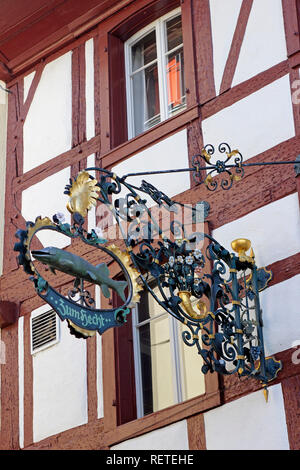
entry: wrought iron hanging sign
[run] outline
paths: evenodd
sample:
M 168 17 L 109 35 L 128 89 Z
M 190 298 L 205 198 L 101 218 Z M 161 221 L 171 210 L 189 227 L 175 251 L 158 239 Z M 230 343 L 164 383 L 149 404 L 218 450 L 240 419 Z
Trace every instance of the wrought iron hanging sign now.
M 62 320 L 67 320 L 71 331 L 76 335 L 84 338 L 124 324 L 131 308 L 139 301 L 141 291 L 145 288 L 166 311 L 184 325 L 182 339 L 186 345 L 196 347 L 203 361 L 202 370 L 204 374 L 215 371 L 222 374 L 233 374 L 258 379 L 265 386 L 276 377 L 283 365 L 273 357 L 265 357 L 262 312 L 260 304 L 260 291 L 266 288 L 272 276 L 271 272 L 256 266 L 254 253 L 249 240 L 240 238 L 232 243 L 233 254 L 206 233 L 197 231 L 187 232 L 185 222 L 176 219 L 178 209 L 185 206 L 174 201 L 161 191 L 145 181 L 138 187 L 128 183 L 127 177 L 138 173 L 126 175 L 121 178 L 109 171 L 99 168 L 89 168 L 78 174 L 76 180 L 71 180 L 64 191 L 69 197 L 67 208 L 72 214 L 72 224 L 65 223 L 57 213 L 52 219 L 38 217 L 35 222 L 27 222 L 25 230 L 18 230 L 16 235 L 19 240 L 14 249 L 19 252 L 18 260 L 34 284 L 37 294 L 55 310 Z M 124 280 L 113 280 L 106 262 L 96 265 L 66 249 L 48 247 L 38 250 L 31 250 L 31 244 L 34 237 L 40 230 L 52 230 L 73 239 L 80 238 L 85 244 L 99 249 L 99 254 L 116 262 L 124 276 Z M 228 179 L 221 182 L 222 189 L 228 189 L 243 176 L 243 160 L 239 151 L 232 151 L 227 144 L 221 144 L 218 149 L 227 155 L 224 162 L 219 161 L 210 168 L 210 158 L 214 151 L 213 146 L 206 146 L 201 153 L 201 159 L 205 161 L 208 172 L 204 181 L 199 179 L 201 166 L 199 156 L 195 156 L 193 167 L 185 170 L 194 172 L 194 177 L 213 191 L 218 183 L 212 179 L 212 172 L 225 173 Z M 105 205 L 114 217 L 120 234 L 120 243 L 112 244 L 100 234 L 96 227 L 89 232 L 85 228 L 85 219 L 89 209 L 97 204 Z M 66 297 L 54 289 L 39 271 L 37 260 L 54 272 L 58 270 L 73 277 L 73 285 Z M 109 298 L 114 291 L 124 303 L 120 306 L 109 309 L 96 309 L 95 301 L 86 285 L 99 285 L 104 296 Z M 188 207 L 192 222 L 197 219 L 204 220 L 208 205 L 203 201 L 200 212 L 198 207 Z M 170 215 L 164 228 L 163 217 L 153 209 L 153 202 Z M 97 171 L 100 176 L 97 181 L 88 171 Z M 152 288 L 153 279 L 159 291 L 159 297 Z M 231 158 L 235 159 L 234 163 L 227 166 Z

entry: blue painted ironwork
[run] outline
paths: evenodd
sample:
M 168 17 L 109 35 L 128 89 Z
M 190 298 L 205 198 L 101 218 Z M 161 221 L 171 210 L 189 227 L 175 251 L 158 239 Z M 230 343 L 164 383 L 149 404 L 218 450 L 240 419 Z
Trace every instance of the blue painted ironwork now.
M 196 347 L 203 360 L 202 373 L 217 372 L 229 375 L 237 372 L 241 376 L 253 377 L 265 383 L 273 379 L 281 368 L 281 363 L 273 358 L 265 358 L 262 330 L 261 311 L 259 301 L 259 292 L 269 282 L 269 275 L 265 280 L 261 274 L 266 272 L 260 269 L 258 278 L 254 259 L 247 256 L 243 258 L 231 253 L 213 238 L 205 233 L 197 232 L 187 235 L 185 226 L 179 221 L 174 220 L 170 225 L 171 236 L 167 237 L 152 214 L 141 194 L 150 198 L 169 212 L 177 204 L 144 180 L 140 187 L 133 186 L 109 171 L 94 167 L 86 169 L 99 171 L 100 177 L 98 184 L 100 191 L 99 201 L 106 204 L 110 208 L 118 223 L 127 221 L 127 234 L 124 233 L 124 241 L 133 264 L 140 273 L 140 277 L 146 289 L 163 308 L 186 327 L 181 337 L 186 345 Z M 128 191 L 121 199 L 115 199 L 111 207 L 111 196 L 119 195 L 124 186 Z M 199 305 L 196 311 L 188 301 L 192 296 Z M 154 292 L 151 286 L 154 277 L 159 291 L 159 296 Z M 208 245 L 205 250 L 199 248 L 199 244 Z M 158 235 L 158 241 L 153 239 L 154 234 Z M 148 216 L 143 222 L 143 214 Z
M 210 191 L 216 190 L 220 181 L 213 179 L 214 174 L 222 175 L 221 188 L 227 190 L 244 175 L 244 167 L 257 165 L 290 164 L 296 162 L 284 162 L 244 163 L 242 155 L 224 143 L 217 147 L 220 153 L 226 155 L 225 159 L 210 163 L 215 150 L 211 145 L 204 147 L 200 155 L 194 156 L 192 168 L 127 174 L 121 178 L 110 171 L 92 166 L 84 171 L 98 171 L 99 177 L 96 185 L 99 190 L 98 203 L 106 205 L 116 220 L 125 246 L 125 251 L 139 275 L 140 282 L 162 308 L 184 325 L 182 339 L 186 345 L 195 347 L 203 360 L 202 373 L 215 372 L 227 375 L 237 373 L 241 377 L 255 378 L 265 385 L 276 377 L 282 366 L 281 362 L 272 357 L 265 357 L 263 335 L 263 325 L 259 294 L 268 284 L 273 274 L 264 268 L 256 268 L 254 257 L 231 253 L 216 240 L 202 231 L 187 233 L 186 226 L 182 221 L 174 219 L 180 208 L 185 207 L 191 212 L 192 223 L 205 220 L 210 206 L 204 201 L 200 204 L 202 211 L 199 216 L 199 206 L 191 207 L 174 201 L 151 184 L 143 180 L 139 187 L 127 182 L 129 176 L 191 171 L 197 183 L 205 183 Z M 19 253 L 18 258 L 26 273 L 30 274 L 38 294 L 56 310 L 59 316 L 86 330 L 96 330 L 101 334 L 108 328 L 122 325 L 132 305 L 134 291 L 128 268 L 107 246 L 107 240 L 99 239 L 95 230 L 88 233 L 84 228 L 84 217 L 75 211 L 72 225 L 64 224 L 56 217 L 50 223 L 28 222 L 25 230 L 19 230 L 16 235 L 19 241 L 14 247 Z M 38 230 L 54 230 L 71 238 L 80 238 L 83 242 L 98 248 L 110 256 L 119 264 L 128 284 L 128 295 L 122 307 L 96 311 L 94 300 L 84 285 L 85 276 L 76 278 L 67 298 L 56 292 L 40 274 L 31 259 L 30 250 L 31 240 Z M 174 216 L 169 226 L 170 232 L 166 235 L 148 202 L 149 198 Z M 71 179 L 64 193 L 69 194 L 73 184 Z M 159 295 L 152 288 L 154 278 Z M 206 171 L 204 179 L 202 170 Z M 90 180 L 96 179 L 89 175 Z

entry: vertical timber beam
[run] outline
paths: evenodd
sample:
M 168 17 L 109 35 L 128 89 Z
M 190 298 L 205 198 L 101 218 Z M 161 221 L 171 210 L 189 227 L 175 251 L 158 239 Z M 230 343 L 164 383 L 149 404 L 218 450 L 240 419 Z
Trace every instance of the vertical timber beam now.
M 0 363 L 1 371 L 1 405 L 0 450 L 15 450 L 19 448 L 19 396 L 18 375 L 19 371 L 18 356 L 18 325 L 17 322 L 1 330 L 1 339 L 2 343 L 5 347 L 5 355 L 3 364 Z
M 300 405 L 299 401 L 300 391 L 300 376 L 296 374 L 296 376 L 285 379 L 282 383 L 282 388 L 284 400 L 287 426 L 288 436 L 289 438 L 290 450 L 300 450 Z
M 213 56 L 212 31 L 211 26 L 211 21 L 209 0 L 192 0 L 192 8 L 193 28 L 196 70 L 196 78 L 197 76 L 196 86 L 200 104 L 203 104 L 216 96 L 214 77 Z
M 7 92 L 0 88 L 0 220 L 4 220 L 5 198 L 5 181 L 6 159 L 6 147 L 7 125 L 7 108 L 8 96 Z M 1 224 L 0 231 L 0 275 L 2 274 L 3 262 L 3 252 L 4 224 Z M 4 82 L 0 82 L 1 87 L 6 89 Z
M 21 83 L 16 83 L 10 90 L 11 92 L 8 97 L 8 109 L 7 130 L 8 128 L 7 143 L 6 172 L 6 182 L 4 221 L 5 219 L 4 232 L 4 250 L 5 256 L 3 260 L 3 272 L 6 273 L 17 268 L 18 267 L 15 254 L 12 249 L 12 242 L 16 228 L 14 224 L 15 218 L 18 212 L 16 205 L 13 183 L 13 179 L 17 176 L 19 176 L 18 165 L 19 160 L 17 155 L 18 147 L 18 140 L 20 136 L 20 126 L 18 125 L 20 122 L 20 96 L 24 95 L 20 91 Z
M 31 352 L 30 343 L 31 340 L 30 335 L 30 322 L 31 316 L 29 312 L 28 314 L 24 315 L 24 448 L 25 448 L 33 443 L 33 420 L 34 416 L 33 401 L 34 388 L 33 365 L 33 360 Z

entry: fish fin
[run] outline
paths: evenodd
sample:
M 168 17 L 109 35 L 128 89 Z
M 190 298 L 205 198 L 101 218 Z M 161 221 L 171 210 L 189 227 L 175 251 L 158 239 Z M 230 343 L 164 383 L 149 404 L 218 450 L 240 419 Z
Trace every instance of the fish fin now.
M 105 263 L 101 263 L 97 265 L 96 266 L 97 270 L 99 270 L 102 276 L 109 277 L 110 274 L 109 269 Z
M 98 280 L 97 276 L 92 272 L 91 271 L 87 271 L 87 273 L 89 276 L 94 282 L 99 284 L 101 288 L 103 294 L 106 298 L 110 298 L 110 292 L 108 286 L 104 283 L 99 283 Z M 97 268 L 101 266 L 101 267 L 104 266 L 107 270 L 109 272 L 107 266 L 103 263 L 101 263 L 101 264 L 97 266 Z M 104 274 L 104 272 L 101 273 Z M 102 270 L 103 272 L 103 269 Z
M 125 295 L 125 290 L 127 286 L 127 282 L 125 281 L 115 281 L 113 288 L 122 299 L 125 303 L 126 298 Z
M 110 292 L 108 286 L 105 284 L 100 284 L 101 289 L 103 294 L 106 298 L 110 298 Z
M 54 268 L 50 266 L 50 271 L 54 274 L 56 275 L 56 272 Z
M 86 272 L 86 273 L 92 280 L 96 282 L 97 281 L 97 277 L 96 276 L 93 272 L 89 271 Z

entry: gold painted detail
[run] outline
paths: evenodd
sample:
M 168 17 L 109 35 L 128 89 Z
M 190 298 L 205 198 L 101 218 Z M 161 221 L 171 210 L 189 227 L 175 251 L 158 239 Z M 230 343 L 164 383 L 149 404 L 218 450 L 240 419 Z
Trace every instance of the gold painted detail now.
M 52 222 L 50 218 L 46 217 L 45 218 L 37 217 L 37 218 L 34 225 L 29 227 L 27 231 L 27 238 L 24 244 L 28 249 L 31 241 L 35 233 L 40 229 L 47 226 L 51 226 L 56 227 L 56 225 Z
M 226 154 L 229 160 L 232 156 L 234 156 L 239 154 L 241 153 L 237 150 L 234 150 L 229 153 L 226 153 Z
M 205 185 L 207 186 L 211 183 L 213 179 L 211 175 L 210 174 L 208 175 L 207 176 L 204 181 Z
M 46 217 L 42 218 L 41 217 L 37 217 L 33 226 L 29 226 L 27 230 L 27 237 L 25 242 L 24 243 L 25 248 L 26 247 L 27 251 L 25 255 L 27 259 L 30 263 L 31 269 L 35 272 L 36 272 L 35 268 L 30 256 L 30 251 L 29 249 L 32 239 L 36 232 L 44 227 L 56 227 L 56 225 L 52 222 L 50 218 Z
M 231 174 L 230 177 L 231 180 L 234 181 L 238 182 L 239 181 L 242 179 L 242 176 L 235 174 Z
M 210 163 L 211 155 L 210 156 L 204 148 L 201 150 L 201 154 L 204 158 L 206 162 L 206 163 Z
M 99 193 L 100 189 L 97 185 L 97 180 L 93 180 L 89 178 L 89 173 L 86 171 L 81 171 L 73 182 L 69 190 L 69 200 L 67 204 L 67 208 L 70 213 L 79 213 L 82 217 L 86 217 L 87 213 L 96 203 Z
M 130 308 L 134 307 L 134 305 L 140 301 L 140 292 L 144 289 L 137 281 L 140 275 L 139 271 L 131 265 L 131 259 L 129 254 L 127 251 L 123 251 L 114 244 L 107 246 L 107 250 L 113 253 L 121 262 L 124 266 L 131 280 L 133 293 L 131 303 L 127 306 Z
M 251 247 L 251 241 L 247 239 L 243 238 L 239 238 L 232 241 L 231 245 L 233 250 L 237 253 L 240 261 L 243 262 L 249 262 L 253 264 L 254 262 L 254 253 L 251 249 L 250 256 L 246 255 L 246 253 Z
M 93 337 L 96 333 L 96 331 L 94 330 L 87 330 L 82 328 L 78 326 L 70 320 L 68 318 L 68 321 L 69 325 L 84 336 L 87 337 Z
M 232 304 L 235 305 L 241 305 L 240 301 L 234 300 L 232 300 Z
M 265 399 L 266 403 L 268 402 L 269 394 L 269 392 L 267 388 L 267 384 L 263 384 L 262 386 L 263 388 L 263 392 Z
M 241 334 L 243 334 L 243 330 L 239 329 L 236 329 L 235 332 Z
M 207 315 L 207 308 L 204 302 L 202 301 L 198 301 L 197 306 L 198 309 L 200 313 L 197 313 L 194 309 L 192 305 L 191 298 L 192 294 L 188 291 L 179 291 L 178 294 L 182 302 L 182 306 L 185 312 L 191 317 L 195 319 L 200 320 L 204 319 Z

